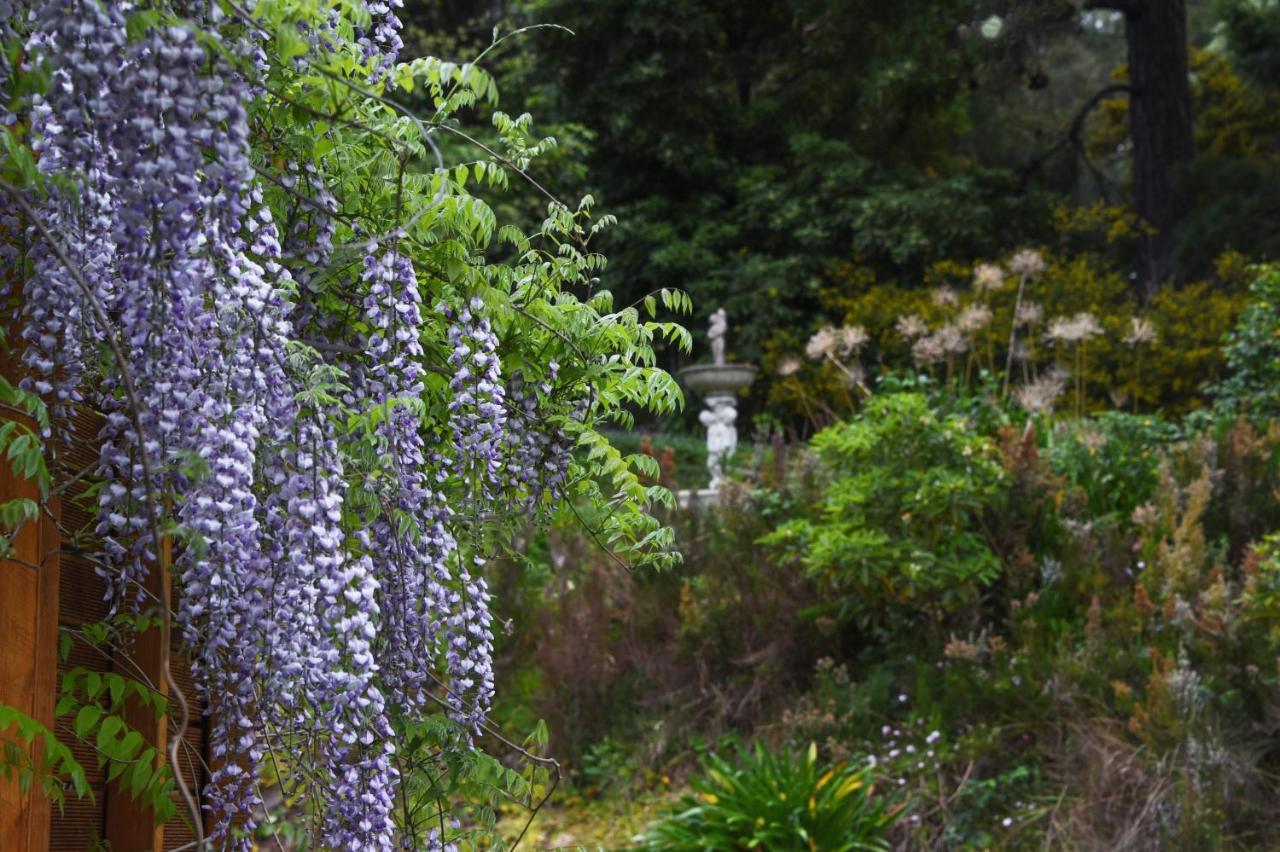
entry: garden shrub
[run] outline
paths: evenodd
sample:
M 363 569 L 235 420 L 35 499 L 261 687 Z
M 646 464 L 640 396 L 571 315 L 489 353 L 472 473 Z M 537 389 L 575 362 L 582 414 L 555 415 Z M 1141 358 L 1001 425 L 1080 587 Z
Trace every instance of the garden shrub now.
M 1231 332 L 1224 348 L 1229 375 L 1211 389 L 1218 414 L 1232 416 L 1240 413 L 1253 419 L 1280 418 L 1280 265 L 1269 264 L 1255 267 L 1256 274 L 1250 286 L 1250 300 Z
M 829 608 L 841 618 L 855 618 L 863 624 L 885 619 L 887 606 L 896 616 L 910 618 L 909 609 L 948 610 L 975 599 L 978 587 L 994 578 L 1001 567 L 982 529 L 981 516 L 1001 490 L 1004 474 L 993 442 L 972 432 L 963 417 L 937 414 L 920 392 L 873 396 L 860 416 L 816 435 L 811 446 L 832 472 L 825 496 L 813 509 L 812 516 L 785 523 L 765 541 L 800 562 L 828 594 Z

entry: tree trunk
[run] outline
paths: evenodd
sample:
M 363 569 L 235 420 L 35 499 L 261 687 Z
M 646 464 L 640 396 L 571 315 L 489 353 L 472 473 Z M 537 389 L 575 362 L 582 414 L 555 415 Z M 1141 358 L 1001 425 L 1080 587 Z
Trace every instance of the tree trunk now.
M 1136 212 L 1155 232 L 1142 238 L 1138 284 L 1142 298 L 1148 301 L 1164 283 L 1175 277 L 1173 232 L 1187 211 L 1187 199 L 1181 185 L 1181 169 L 1193 158 L 1194 148 L 1185 9 L 1185 0 L 1147 0 L 1129 3 L 1098 3 L 1122 10 L 1125 17 L 1131 92 L 1130 105 L 1130 132 L 1133 145 L 1133 192 Z

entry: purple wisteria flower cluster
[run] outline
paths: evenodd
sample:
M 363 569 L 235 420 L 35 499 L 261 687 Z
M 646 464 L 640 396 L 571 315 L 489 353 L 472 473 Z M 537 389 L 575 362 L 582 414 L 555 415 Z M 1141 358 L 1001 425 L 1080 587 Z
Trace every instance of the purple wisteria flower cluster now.
M 427 313 L 412 259 L 400 246 L 371 240 L 360 272 L 344 272 L 334 260 L 339 204 L 315 166 L 291 167 L 282 184 L 298 201 L 279 228 L 255 172 L 249 113 L 261 89 L 186 23 L 153 24 L 130 36 L 124 5 L 93 0 L 44 0 L 35 10 L 28 51 L 50 69 L 52 85 L 30 108 L 41 170 L 70 179 L 52 185 L 38 211 L 69 252 L 75 276 L 32 228 L 32 275 L 23 288 L 23 341 L 30 388 L 49 400 L 53 420 L 66 422 L 75 406 L 90 404 L 105 415 L 98 475 L 103 479 L 96 530 L 103 543 L 102 571 L 117 607 L 148 605 L 141 589 L 171 543 L 176 617 L 211 717 L 213 778 L 203 797 L 219 818 L 216 839 L 247 849 L 259 804 L 258 769 L 274 750 L 286 747 L 314 757 L 301 788 L 320 814 L 324 844 L 334 848 L 391 848 L 399 841 L 393 815 L 399 782 L 391 719 L 443 704 L 467 732 L 479 730 L 494 695 L 493 638 L 483 554 L 458 532 L 462 516 L 518 492 L 528 504 L 565 487 L 571 441 L 547 426 L 544 411 L 558 367 L 539 383 L 503 379 L 498 336 L 479 298 Z M 341 417 L 312 393 L 295 344 L 316 339 L 360 340 L 364 345 L 327 365 L 348 383 L 338 391 Z M 385 73 L 400 51 L 398 0 L 368 4 L 373 23 L 358 45 Z M 426 336 L 449 345 L 446 422 L 425 421 Z M 350 316 L 325 305 L 327 279 L 341 275 L 359 297 Z M 262 52 L 254 38 L 229 27 L 230 56 L 254 57 Z M 369 434 L 352 436 L 348 417 L 367 417 Z
M 403 0 L 367 0 L 366 5 L 371 21 L 368 31 L 359 35 L 358 42 L 363 49 L 365 61 L 374 61 L 374 78 L 377 79 L 385 75 L 394 65 L 404 44 L 400 35 L 402 24 L 395 10 L 403 6 Z
M 506 390 L 502 382 L 501 365 L 497 352 L 497 338 L 487 316 L 483 315 L 484 302 L 478 297 L 473 297 L 456 313 L 447 305 L 441 305 L 440 313 L 450 321 L 448 337 L 452 350 L 448 359 L 453 371 L 450 384 L 455 394 L 449 406 L 454 459 L 458 476 L 472 483 L 475 491 L 490 501 L 502 484 L 504 468 L 503 445 L 507 433 Z
M 515 496 L 527 511 L 532 511 L 544 496 L 559 497 L 567 487 L 573 439 L 565 430 L 548 422 L 546 400 L 551 396 L 559 374 L 559 364 L 553 360 L 548 365 L 546 378 L 540 382 L 527 381 L 522 373 L 513 374 L 507 393 L 509 408 L 505 450 L 509 481 L 519 491 Z M 583 396 L 573 404 L 568 416 L 580 422 L 585 417 L 588 400 Z

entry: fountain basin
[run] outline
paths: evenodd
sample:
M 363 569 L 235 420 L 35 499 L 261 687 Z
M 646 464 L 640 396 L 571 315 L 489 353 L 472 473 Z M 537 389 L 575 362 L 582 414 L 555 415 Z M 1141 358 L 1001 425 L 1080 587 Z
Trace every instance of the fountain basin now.
M 754 381 L 758 370 L 754 365 L 733 363 L 720 365 L 712 364 L 693 365 L 682 369 L 677 373 L 686 387 L 704 396 L 733 393 L 750 386 Z

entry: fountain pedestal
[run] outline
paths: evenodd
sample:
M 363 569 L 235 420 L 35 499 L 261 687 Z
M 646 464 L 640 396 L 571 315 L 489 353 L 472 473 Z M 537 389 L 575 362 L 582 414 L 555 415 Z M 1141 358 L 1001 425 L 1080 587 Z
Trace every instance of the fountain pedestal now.
M 680 371 L 679 376 L 686 387 L 702 396 L 704 407 L 698 418 L 707 430 L 708 467 L 711 477 L 709 488 L 699 490 L 696 494 L 683 492 L 679 496 L 683 504 L 694 498 L 715 498 L 724 479 L 724 463 L 737 447 L 736 417 L 738 392 L 753 384 L 757 370 L 753 365 L 719 363 L 690 366 Z

